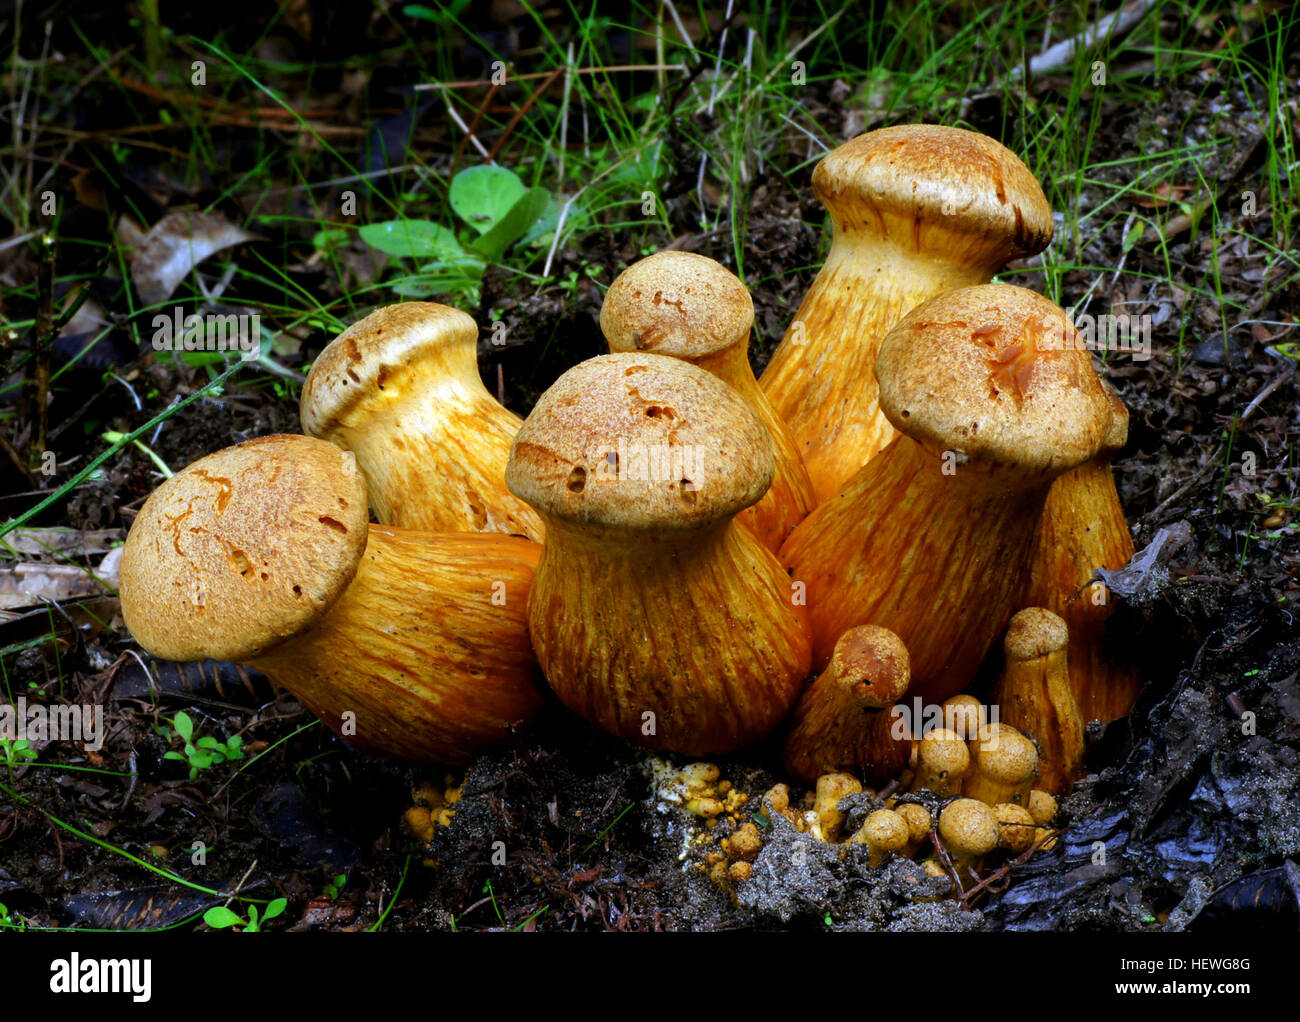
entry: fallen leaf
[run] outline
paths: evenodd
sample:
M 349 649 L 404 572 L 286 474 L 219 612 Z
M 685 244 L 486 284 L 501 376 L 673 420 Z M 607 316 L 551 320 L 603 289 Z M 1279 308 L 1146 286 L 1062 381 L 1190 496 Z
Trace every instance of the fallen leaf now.
M 231 222 L 223 214 L 181 211 L 167 214 L 150 229 L 131 258 L 131 276 L 141 299 L 148 304 L 166 300 L 201 261 L 219 251 L 258 238 Z

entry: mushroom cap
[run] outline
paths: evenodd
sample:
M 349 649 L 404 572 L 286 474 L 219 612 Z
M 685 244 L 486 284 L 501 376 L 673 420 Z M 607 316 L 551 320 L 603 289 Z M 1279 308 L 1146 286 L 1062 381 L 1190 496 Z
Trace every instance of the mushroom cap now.
M 940 815 L 938 828 L 940 837 L 949 850 L 965 855 L 976 856 L 987 854 L 997 847 L 999 836 L 996 817 L 990 807 L 972 798 L 959 798 L 945 806 Z
M 693 361 L 746 342 L 754 322 L 754 309 L 750 294 L 738 278 L 717 261 L 692 252 L 662 251 L 636 262 L 617 277 L 606 292 L 600 316 L 601 328 L 613 352 L 647 351 Z
M 1026 473 L 1056 475 L 1097 455 L 1112 425 L 1112 404 L 1064 311 L 1033 291 L 1009 285 L 989 284 L 952 290 L 927 301 L 906 315 L 885 337 L 876 361 L 881 410 L 896 428 L 934 451 L 958 451 L 970 458 L 1018 469 Z
M 345 422 L 361 402 L 371 400 L 378 391 L 387 390 L 390 397 L 397 397 L 411 374 L 427 363 L 430 350 L 438 350 L 444 359 L 473 366 L 478 329 L 474 320 L 464 312 L 438 303 L 408 302 L 382 306 L 341 332 L 317 357 L 303 387 L 299 406 L 304 431 L 315 436 L 327 436 L 339 422 Z
M 968 741 L 976 738 L 986 721 L 986 711 L 984 706 L 978 699 L 968 694 L 960 694 L 950 698 L 943 703 L 944 714 L 943 719 L 945 727 Z
M 1034 842 L 1035 821 L 1029 811 L 1023 807 L 1012 803 L 999 803 L 992 807 L 999 829 L 999 844 L 1015 853 L 1023 852 Z
M 964 773 L 970 765 L 970 753 L 966 740 L 956 733 L 945 728 L 935 728 L 924 734 L 917 746 L 918 762 L 923 765 L 930 771 L 951 775 Z
M 737 393 L 711 374 L 677 358 L 644 353 L 619 353 L 592 358 L 567 371 L 540 397 L 515 439 L 505 474 L 511 492 L 544 514 L 561 520 L 626 529 L 691 530 L 731 516 L 759 501 L 771 482 L 775 468 L 770 434 Z
M 946 231 L 988 238 L 1002 261 L 1043 251 L 1052 238 L 1054 227 L 1051 209 L 1035 176 L 1013 152 L 986 135 L 958 128 L 920 124 L 903 124 L 872 131 L 841 145 L 818 163 L 813 175 L 814 194 L 843 223 L 861 222 L 877 227 L 895 217 L 899 228 L 911 228 L 909 237 L 919 236 L 922 224 L 939 225 Z
M 1066 622 L 1053 612 L 1041 607 L 1030 607 L 1017 612 L 1009 623 L 1004 640 L 1005 653 L 1008 661 L 1026 661 L 1066 649 L 1069 637 Z
M 235 662 L 250 659 L 310 626 L 332 606 L 354 577 L 368 540 L 368 491 L 352 455 L 327 442 L 304 436 L 276 435 L 255 439 L 204 457 L 163 483 L 147 500 L 128 534 L 121 564 L 120 591 L 124 620 L 139 644 L 158 657 L 180 661 L 210 658 Z
M 898 852 L 905 848 L 910 836 L 910 828 L 906 819 L 897 812 L 887 809 L 881 809 L 873 812 L 867 817 L 861 828 L 861 837 L 870 847 L 884 851 Z
M 909 839 L 915 842 L 921 842 L 928 834 L 932 825 L 932 819 L 930 811 L 924 806 L 917 803 L 902 803 L 896 807 L 895 812 L 904 819 L 908 827 Z
M 1040 826 L 1048 826 L 1057 813 L 1057 802 L 1054 796 L 1048 792 L 1038 789 L 1031 789 L 1028 801 L 1028 810 L 1035 823 Z
M 841 683 L 852 688 L 853 693 L 862 705 L 873 708 L 891 707 L 905 694 L 910 680 L 910 662 L 907 650 L 901 639 L 892 631 L 872 624 L 850 628 L 837 639 L 829 669 Z
M 1032 776 L 1037 766 L 1038 755 L 1034 744 L 1016 729 L 1004 724 L 997 723 L 989 725 L 976 747 L 975 754 L 976 768 L 981 776 L 1000 784 L 1017 784 Z

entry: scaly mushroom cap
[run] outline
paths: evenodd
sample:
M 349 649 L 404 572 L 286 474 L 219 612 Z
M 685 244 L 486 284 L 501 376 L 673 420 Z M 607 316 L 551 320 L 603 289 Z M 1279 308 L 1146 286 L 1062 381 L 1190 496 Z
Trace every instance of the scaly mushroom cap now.
M 300 401 L 303 428 L 313 436 L 327 437 L 341 424 L 348 424 L 360 405 L 371 400 L 374 391 L 382 391 L 391 399 L 398 398 L 431 350 L 466 373 L 464 378 L 477 380 L 476 349 L 478 329 L 474 320 L 462 311 L 436 303 L 406 302 L 380 307 L 342 332 L 319 354 L 304 384 Z
M 997 266 L 1009 260 L 1042 251 L 1051 240 L 1054 227 L 1050 207 L 1035 177 L 1015 154 L 990 137 L 962 129 L 934 125 L 904 124 L 872 131 L 843 144 L 820 161 L 813 174 L 814 194 L 849 231 L 857 227 L 912 241 L 912 248 L 938 259 L 959 258 Z M 969 236 L 968 251 L 955 251 L 950 235 Z
M 894 427 L 935 452 L 956 451 L 968 457 L 1030 473 L 1058 473 L 1096 456 L 1112 431 L 1113 406 L 1064 312 L 1051 301 L 1031 291 L 1009 285 L 991 284 L 954 290 L 927 301 L 907 315 L 884 340 L 876 364 L 882 410 Z
M 732 389 L 707 372 L 677 359 L 651 354 L 621 353 L 592 358 L 567 371 L 542 395 L 516 437 L 505 474 L 510 492 L 546 515 L 564 520 L 614 528 L 691 530 L 728 518 L 758 501 L 771 483 L 774 467 L 770 436 Z
M 208 658 L 242 662 L 311 627 L 333 604 L 350 584 L 368 542 L 367 488 L 352 455 L 328 443 L 304 436 L 275 435 L 248 441 L 200 459 L 165 482 L 149 497 L 130 530 L 123 554 L 120 583 L 123 616 L 132 635 L 149 652 L 165 659 L 181 661 Z
M 613 352 L 646 351 L 692 361 L 744 343 L 753 325 L 754 313 L 751 295 L 737 277 L 711 258 L 688 252 L 662 251 L 635 262 L 616 278 L 606 293 L 600 316 L 601 328 Z

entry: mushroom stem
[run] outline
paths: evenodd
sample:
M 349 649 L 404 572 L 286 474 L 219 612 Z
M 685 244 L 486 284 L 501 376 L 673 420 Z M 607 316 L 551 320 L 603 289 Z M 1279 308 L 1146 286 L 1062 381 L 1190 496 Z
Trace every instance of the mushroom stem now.
M 1135 665 L 1111 662 L 1104 651 L 1104 627 L 1115 608 L 1103 583 L 1090 581 L 1098 568 L 1117 570 L 1133 559 L 1134 546 L 1117 493 L 1111 467 L 1111 454 L 1126 442 L 1128 413 L 1112 394 L 1116 412 L 1115 427 L 1106 447 L 1098 456 L 1060 476 L 1051 486 L 1033 545 L 1024 603 L 1044 607 L 1062 616 L 1069 630 L 1069 682 L 1083 719 L 1109 721 L 1129 714 L 1143 682 Z
M 941 701 L 967 687 L 995 637 L 1002 631 L 1022 590 L 1028 550 L 1046 494 L 1047 482 L 1017 480 L 999 469 L 970 462 L 945 475 L 943 456 L 902 435 L 856 476 L 835 497 L 818 507 L 793 533 L 779 553 L 793 580 L 805 583 L 814 638 L 813 669 L 825 669 L 839 634 L 864 621 L 879 622 L 898 635 L 910 653 L 911 692 L 925 701 Z M 923 579 L 906 569 L 924 563 L 928 566 Z
M 821 835 L 821 839 L 827 842 L 838 842 L 842 836 L 842 829 L 845 814 L 839 809 L 839 801 L 846 796 L 862 792 L 863 788 L 857 778 L 848 773 L 837 772 L 824 774 L 816 779 L 815 800 L 813 810 Z
M 994 691 L 993 701 L 998 704 L 1001 722 L 1031 734 L 1038 745 L 1038 771 L 1043 789 L 1056 792 L 1068 791 L 1079 770 L 1083 755 L 1084 727 L 1069 682 L 1067 659 L 1068 636 L 1065 621 L 1043 608 L 1026 608 L 1012 617 L 1004 642 L 1006 661 L 1002 676 Z
M 426 532 L 371 526 L 366 550 L 352 583 L 316 626 L 247 661 L 288 689 L 352 747 L 412 762 L 463 763 L 487 749 L 504 745 L 540 706 L 536 662 L 527 639 L 526 598 L 542 547 L 519 537 Z
M 1034 176 L 1015 155 L 991 138 L 961 129 L 927 125 L 900 125 L 864 134 L 835 149 L 819 163 L 813 175 L 813 191 L 827 209 L 834 229 L 831 251 L 759 382 L 797 439 L 820 502 L 830 498 L 864 464 L 894 438 L 894 426 L 880 413 L 874 364 L 881 341 L 890 328 L 919 303 L 944 291 L 987 282 L 1008 260 L 1040 251 L 1052 237 L 1051 210 Z
M 477 365 L 477 325 L 466 313 L 437 303 L 409 302 L 379 308 L 341 333 L 318 356 L 303 387 L 300 409 L 303 431 L 353 452 L 368 483 L 375 514 L 382 523 L 435 531 L 504 532 L 541 540 L 543 532 L 537 513 L 506 491 L 504 473 L 512 439 L 523 421 L 496 401 L 482 384 Z
M 843 770 L 860 770 L 869 782 L 882 783 L 896 776 L 907 764 L 910 752 L 910 735 L 894 736 L 892 708 L 906 691 L 909 679 L 908 653 L 898 638 L 887 630 L 866 625 L 846 631 L 837 642 L 829 667 L 802 694 L 793 715 L 791 727 L 784 744 L 783 761 L 791 776 L 809 783 L 823 774 Z

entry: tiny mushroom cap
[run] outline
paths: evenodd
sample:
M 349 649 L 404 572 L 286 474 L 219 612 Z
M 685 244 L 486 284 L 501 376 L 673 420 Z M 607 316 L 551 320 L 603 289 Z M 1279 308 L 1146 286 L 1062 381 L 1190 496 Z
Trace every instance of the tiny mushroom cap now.
M 987 135 L 958 128 L 920 124 L 903 124 L 872 131 L 839 146 L 819 162 L 812 176 L 815 196 L 850 229 L 861 224 L 882 234 L 907 239 L 915 249 L 938 258 L 958 259 L 997 267 L 1011 259 L 1039 252 L 1050 242 L 1054 229 L 1051 209 L 1036 178 L 1015 154 Z M 966 238 L 965 244 L 952 244 L 952 235 Z
M 997 820 L 991 808 L 979 801 L 971 798 L 960 798 L 949 803 L 940 814 L 938 829 L 940 838 L 952 858 L 959 863 L 967 863 L 991 852 L 997 847 L 999 839 Z
M 1033 474 L 1057 474 L 1095 457 L 1111 432 L 1113 416 L 1111 400 L 1075 341 L 1076 333 L 1063 310 L 1039 294 L 1016 286 L 991 284 L 950 291 L 912 310 L 886 337 L 876 363 L 882 411 L 895 427 L 934 452 L 956 451 L 968 458 Z
M 932 825 L 932 819 L 930 811 L 924 806 L 918 803 L 904 803 L 897 806 L 895 811 L 907 822 L 909 833 L 909 841 L 918 844 L 928 835 Z
M 986 721 L 986 712 L 982 703 L 972 695 L 960 694 L 947 700 L 943 704 L 945 727 L 968 741 L 975 740 Z
M 1034 821 L 1039 827 L 1045 827 L 1050 824 L 1057 812 L 1057 802 L 1054 796 L 1048 792 L 1038 789 L 1032 789 L 1028 801 L 1028 810 Z
M 652 354 L 622 353 L 592 358 L 567 371 L 542 396 L 516 436 L 505 476 L 510 491 L 547 517 L 589 525 L 628 529 L 692 530 L 725 520 L 757 502 L 770 485 L 774 470 L 771 440 L 761 423 L 729 387 L 705 371 L 676 359 Z
M 660 251 L 633 264 L 615 279 L 606 292 L 600 315 L 601 328 L 613 352 L 657 352 L 692 361 L 722 352 L 746 341 L 754 322 L 754 309 L 750 293 L 736 276 L 712 259 L 692 252 Z
M 150 497 L 135 520 L 123 552 L 120 581 L 123 615 L 129 631 L 154 655 L 176 661 L 210 658 L 231 661 L 247 661 L 312 626 L 349 587 L 367 545 L 369 520 L 366 485 L 351 454 L 311 437 L 274 434 L 211 454 L 164 482 Z
M 911 787 L 913 791 L 928 789 L 940 795 L 954 794 L 961 790 L 962 780 L 971 765 L 970 752 L 966 742 L 959 734 L 944 728 L 935 728 L 926 733 L 919 741 L 917 747 L 917 765 Z
M 853 839 L 854 843 L 866 844 L 870 850 L 869 863 L 872 868 L 879 866 L 889 854 L 901 854 L 908 846 L 910 829 L 906 820 L 897 812 L 887 809 L 875 810 L 869 815 Z
M 1008 803 L 1000 803 L 993 806 L 993 812 L 998 822 L 1000 846 L 1015 854 L 1023 853 L 1034 842 L 1035 822 L 1030 812 L 1022 806 Z

